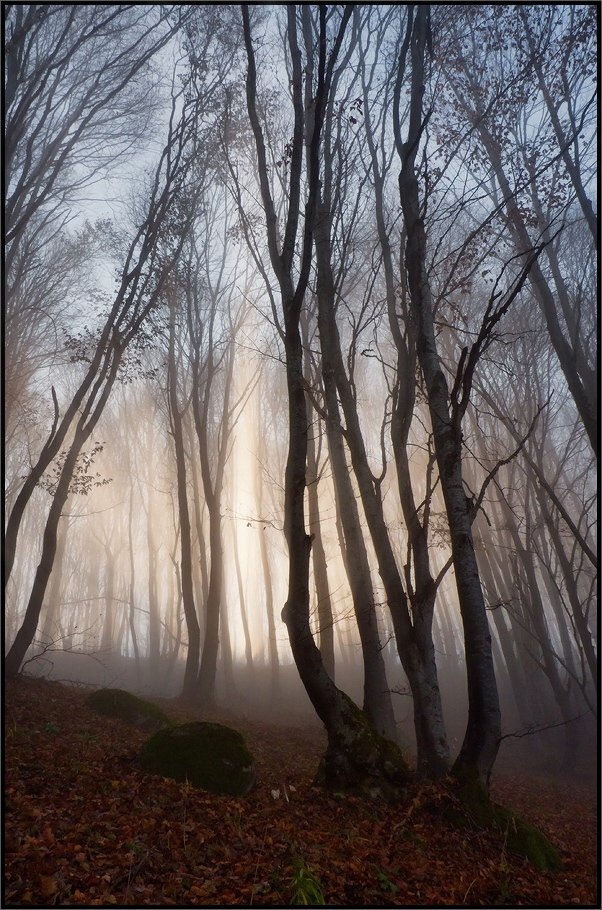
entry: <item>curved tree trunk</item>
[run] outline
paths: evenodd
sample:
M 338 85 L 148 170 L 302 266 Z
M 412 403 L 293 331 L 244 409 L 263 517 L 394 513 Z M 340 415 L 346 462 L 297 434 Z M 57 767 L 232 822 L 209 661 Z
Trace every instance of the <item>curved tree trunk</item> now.
M 307 436 L 308 430 L 300 323 L 300 314 L 309 275 L 314 215 L 319 176 L 318 168 L 320 135 L 330 77 L 351 11 L 350 7 L 345 8 L 338 34 L 326 65 L 326 8 L 320 7 L 318 80 L 308 153 L 310 160 L 304 236 L 299 280 L 295 289 L 291 276 L 299 213 L 305 110 L 303 102 L 301 56 L 297 41 L 296 8 L 292 5 L 287 7 L 289 48 L 291 61 L 294 121 L 287 221 L 281 253 L 278 248 L 277 219 L 268 181 L 265 142 L 256 107 L 256 66 L 247 7 L 241 7 L 248 64 L 246 85 L 248 110 L 256 146 L 262 199 L 266 214 L 268 243 L 271 263 L 279 284 L 284 318 L 284 342 L 288 399 L 289 441 L 285 477 L 285 533 L 289 554 L 288 597 L 282 612 L 296 665 L 307 693 L 327 732 L 329 744 L 323 767 L 323 779 L 329 784 L 341 787 L 380 784 L 382 789 L 398 786 L 405 778 L 405 766 L 395 746 L 377 736 L 362 713 L 334 684 L 325 670 L 321 656 L 312 636 L 309 620 L 309 568 L 311 539 L 305 530 L 304 504 L 306 480 Z

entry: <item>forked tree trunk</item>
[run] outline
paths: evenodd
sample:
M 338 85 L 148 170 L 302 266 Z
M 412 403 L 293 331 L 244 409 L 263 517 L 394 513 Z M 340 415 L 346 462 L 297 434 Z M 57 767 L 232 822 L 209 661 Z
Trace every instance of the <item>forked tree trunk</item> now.
M 425 75 L 425 54 L 429 11 L 426 5 L 416 8 L 411 41 L 412 72 L 408 140 L 402 145 L 397 125 L 396 143 L 401 152 L 400 197 L 407 237 L 405 259 L 418 360 L 424 377 L 438 468 L 450 533 L 453 562 L 464 632 L 469 710 L 466 733 L 455 767 L 456 772 L 476 775 L 486 786 L 498 751 L 501 732 L 500 710 L 486 610 L 472 538 L 470 508 L 464 490 L 462 475 L 462 432 L 458 420 L 452 420 L 448 389 L 438 353 L 434 329 L 433 305 L 426 264 L 426 240 L 419 198 L 415 161 L 423 125 L 422 104 Z
M 262 200 L 266 212 L 267 234 L 271 263 L 279 284 L 284 318 L 284 341 L 288 403 L 289 442 L 285 475 L 285 532 L 289 555 L 288 597 L 282 612 L 296 665 L 307 693 L 327 732 L 328 748 L 323 765 L 323 778 L 328 784 L 341 787 L 379 786 L 381 790 L 394 789 L 405 781 L 406 769 L 400 754 L 393 744 L 377 736 L 363 713 L 334 684 L 326 672 L 321 656 L 312 636 L 309 619 L 309 568 L 311 539 L 305 530 L 304 500 L 306 483 L 307 415 L 300 323 L 300 314 L 309 275 L 315 205 L 319 176 L 318 168 L 320 135 L 330 77 L 351 11 L 350 7 L 345 8 L 340 28 L 326 66 L 326 8 L 320 7 L 318 80 L 308 152 L 310 159 L 302 259 L 299 280 L 295 289 L 291 276 L 300 205 L 300 189 L 305 121 L 302 87 L 302 62 L 297 40 L 296 8 L 287 6 L 289 52 L 291 60 L 294 125 L 289 191 L 289 205 L 282 252 L 278 249 L 277 220 L 268 180 L 265 142 L 256 107 L 256 68 L 247 7 L 241 6 L 248 63 L 246 88 L 248 110 L 256 145 Z
M 355 403 L 343 360 L 339 335 L 334 313 L 335 296 L 331 263 L 330 242 L 327 230 L 328 212 L 321 212 L 316 229 L 318 317 L 324 382 L 326 393 L 333 380 L 343 408 L 351 457 L 392 620 L 400 659 L 411 687 L 414 705 L 414 718 L 418 748 L 418 761 L 421 771 L 436 777 L 448 770 L 448 751 L 435 664 L 429 618 L 432 614 L 432 601 L 422 624 L 412 625 L 406 595 L 391 543 L 384 515 L 382 500 L 370 469 Z M 334 390 L 328 397 L 328 407 L 335 409 Z
M 378 628 L 374 595 L 367 552 L 362 530 L 355 494 L 348 470 L 335 386 L 331 375 L 326 371 L 323 375 L 328 414 L 326 421 L 326 429 L 335 490 L 335 502 L 340 521 L 341 547 L 352 596 L 353 604 L 361 643 L 364 668 L 364 690 L 363 709 L 370 718 L 377 732 L 393 741 L 397 739 L 396 725 Z

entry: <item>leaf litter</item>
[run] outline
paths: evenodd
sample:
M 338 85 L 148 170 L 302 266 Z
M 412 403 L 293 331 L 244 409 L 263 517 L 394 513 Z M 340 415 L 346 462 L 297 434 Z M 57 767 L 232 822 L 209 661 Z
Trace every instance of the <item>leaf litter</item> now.
M 7 683 L 5 694 L 5 896 L 6 906 L 264 905 L 285 906 L 295 899 L 298 868 L 308 869 L 328 904 L 409 906 L 420 905 L 597 905 L 596 807 L 594 794 L 584 786 L 502 773 L 494 775 L 492 797 L 540 827 L 562 854 L 565 869 L 559 874 L 538 871 L 526 859 L 507 853 L 503 837 L 490 831 L 455 829 L 441 812 L 442 786 L 426 783 L 414 785 L 404 805 L 389 806 L 370 799 L 324 792 L 312 784 L 326 741 L 320 726 L 292 727 L 273 726 L 219 712 L 201 718 L 229 724 L 242 732 L 256 760 L 257 785 L 243 798 L 211 794 L 171 780 L 143 773 L 136 763 L 147 733 L 91 711 L 80 689 L 26 678 Z M 160 700 L 161 706 L 177 721 L 194 719 L 193 709 L 179 701 Z

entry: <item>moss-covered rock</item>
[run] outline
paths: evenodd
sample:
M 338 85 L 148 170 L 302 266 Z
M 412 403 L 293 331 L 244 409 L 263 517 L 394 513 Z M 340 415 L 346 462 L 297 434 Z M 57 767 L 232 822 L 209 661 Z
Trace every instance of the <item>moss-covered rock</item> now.
M 169 725 L 170 721 L 168 717 L 159 707 L 136 696 L 129 692 L 119 689 L 99 689 L 88 696 L 87 701 L 88 705 L 100 714 L 118 718 L 130 724 L 152 730 L 156 730 Z
M 330 789 L 356 793 L 393 800 L 404 798 L 409 777 L 409 768 L 398 746 L 393 742 L 377 734 L 365 713 L 342 692 L 342 721 L 336 734 L 330 737 L 328 748 L 320 764 L 315 782 Z
M 159 731 L 146 742 L 141 753 L 140 762 L 143 769 L 179 781 L 188 781 L 193 786 L 213 792 L 234 795 L 243 795 L 251 789 L 255 779 L 254 760 L 239 732 L 220 724 L 203 722 L 191 722 Z
M 525 857 L 537 868 L 544 871 L 560 871 L 563 866 L 561 856 L 541 831 L 510 810 L 492 801 L 487 791 L 477 778 L 464 773 L 456 773 L 457 791 L 461 806 L 449 806 L 444 815 L 457 827 L 464 827 L 472 823 L 484 828 L 490 828 L 497 831 L 504 837 L 506 847 L 509 851 Z

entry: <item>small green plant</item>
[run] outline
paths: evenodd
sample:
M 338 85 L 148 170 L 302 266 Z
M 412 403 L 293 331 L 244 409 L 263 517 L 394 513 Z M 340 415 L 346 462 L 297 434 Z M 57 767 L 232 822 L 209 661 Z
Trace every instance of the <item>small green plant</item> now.
M 394 895 L 398 890 L 398 886 L 393 882 L 389 878 L 387 874 L 381 870 L 377 875 L 378 880 L 381 890 L 385 892 L 389 892 Z
M 291 905 L 297 906 L 301 905 L 306 906 L 319 906 L 325 904 L 325 898 L 323 888 L 319 880 L 309 867 L 308 867 L 302 859 L 295 861 L 294 868 L 294 874 L 291 883 L 292 896 L 290 902 Z

